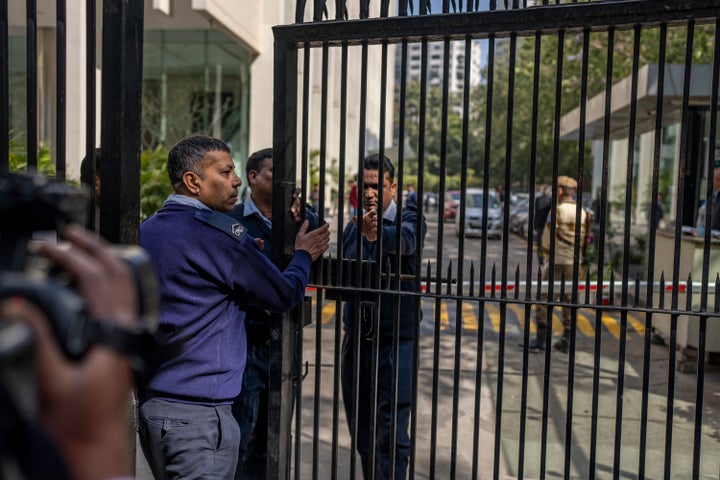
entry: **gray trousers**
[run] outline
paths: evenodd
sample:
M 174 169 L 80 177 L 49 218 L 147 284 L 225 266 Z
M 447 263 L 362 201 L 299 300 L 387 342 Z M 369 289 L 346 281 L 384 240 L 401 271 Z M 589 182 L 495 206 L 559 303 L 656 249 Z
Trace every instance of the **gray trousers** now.
M 231 412 L 231 405 L 209 406 L 175 402 L 154 398 L 143 403 L 139 410 L 139 437 L 144 454 L 156 479 L 233 479 L 237 465 L 238 451 L 240 441 L 240 429 Z

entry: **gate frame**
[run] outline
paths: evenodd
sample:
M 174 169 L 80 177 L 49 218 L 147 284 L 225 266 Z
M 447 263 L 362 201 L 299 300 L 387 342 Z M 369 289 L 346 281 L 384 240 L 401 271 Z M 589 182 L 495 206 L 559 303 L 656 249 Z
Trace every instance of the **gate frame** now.
M 289 201 L 296 181 L 298 109 L 298 53 L 300 49 L 381 44 L 398 44 L 402 41 L 435 41 L 453 39 L 505 38 L 562 32 L 569 33 L 615 30 L 630 30 L 636 25 L 650 26 L 686 23 L 688 19 L 716 18 L 720 9 L 720 0 L 708 0 L 698 7 L 692 0 L 622 0 L 610 2 L 589 2 L 579 7 L 576 3 L 533 8 L 419 16 L 322 22 L 316 15 L 313 22 L 273 27 L 275 40 L 273 148 L 275 157 L 273 216 L 275 220 L 273 230 L 273 260 L 280 266 L 284 265 L 292 248 L 291 239 L 295 229 L 284 207 Z M 292 353 L 289 341 L 289 322 L 272 324 L 271 341 L 273 351 L 270 363 L 270 429 L 268 433 L 268 472 L 273 472 L 275 478 L 290 478 L 292 399 Z M 590 22 L 580 26 L 576 14 L 578 8 L 583 8 L 583 19 L 591 18 Z M 406 36 L 398 36 L 397 31 L 413 33 Z M 507 283 L 503 278 L 503 298 Z

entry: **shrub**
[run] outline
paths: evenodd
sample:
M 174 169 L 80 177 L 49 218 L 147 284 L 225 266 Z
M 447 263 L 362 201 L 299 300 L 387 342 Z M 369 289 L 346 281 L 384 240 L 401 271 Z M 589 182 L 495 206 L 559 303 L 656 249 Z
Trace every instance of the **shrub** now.
M 140 201 L 141 219 L 145 219 L 160 209 L 163 203 L 172 191 L 167 170 L 167 161 L 168 151 L 167 147 L 159 146 L 154 149 L 141 151 L 141 172 Z

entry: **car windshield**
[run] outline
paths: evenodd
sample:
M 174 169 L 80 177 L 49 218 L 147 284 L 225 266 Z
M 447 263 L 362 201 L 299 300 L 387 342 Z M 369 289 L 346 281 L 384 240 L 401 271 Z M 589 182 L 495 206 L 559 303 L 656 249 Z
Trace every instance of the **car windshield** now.
M 483 204 L 483 193 L 467 193 L 467 207 L 471 207 L 482 208 Z M 491 195 L 488 199 L 488 208 L 498 208 L 498 203 L 496 197 Z

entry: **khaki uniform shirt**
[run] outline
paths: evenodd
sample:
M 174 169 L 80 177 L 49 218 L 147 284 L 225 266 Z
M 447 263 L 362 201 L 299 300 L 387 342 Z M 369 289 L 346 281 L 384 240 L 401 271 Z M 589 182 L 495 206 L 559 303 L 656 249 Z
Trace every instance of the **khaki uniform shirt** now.
M 555 219 L 556 223 L 555 236 L 556 238 L 554 264 L 570 265 L 574 263 L 574 253 L 576 222 L 576 201 L 566 201 L 558 204 Z M 579 251 L 581 252 L 584 246 L 587 232 L 587 214 L 584 208 L 581 212 L 581 218 Z M 544 232 L 542 244 L 545 253 L 549 255 L 550 233 L 550 226 L 547 226 Z

